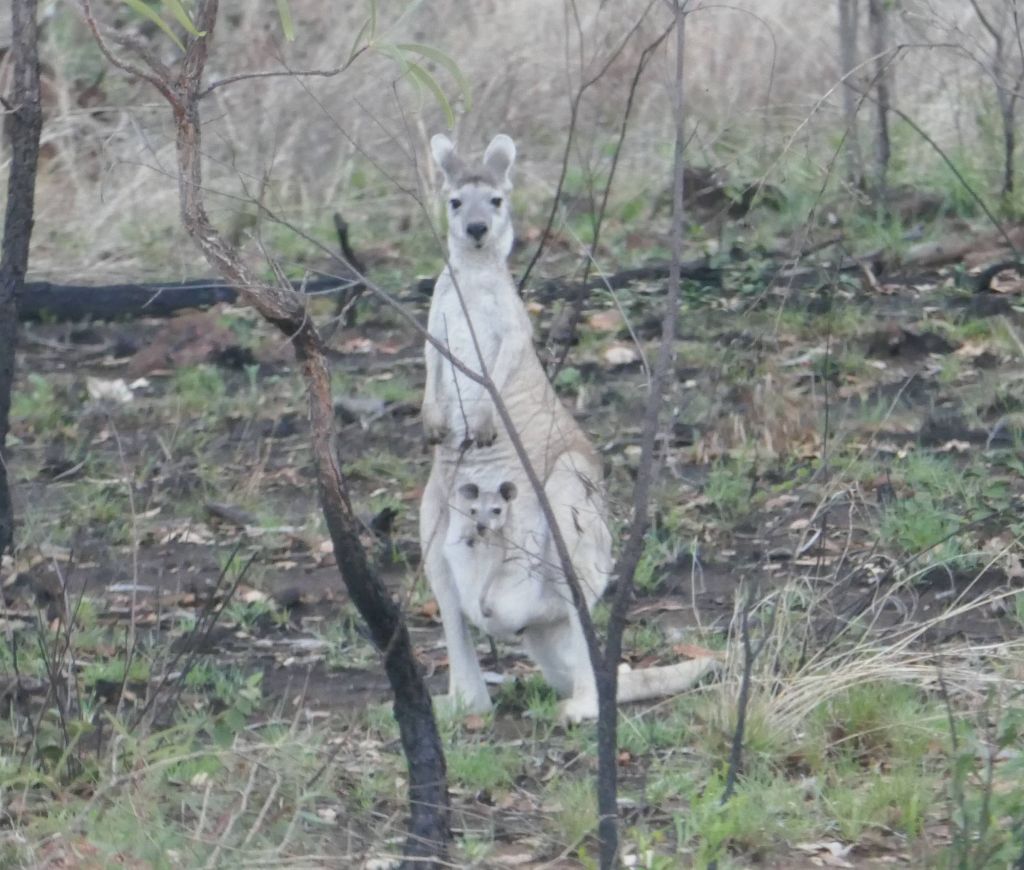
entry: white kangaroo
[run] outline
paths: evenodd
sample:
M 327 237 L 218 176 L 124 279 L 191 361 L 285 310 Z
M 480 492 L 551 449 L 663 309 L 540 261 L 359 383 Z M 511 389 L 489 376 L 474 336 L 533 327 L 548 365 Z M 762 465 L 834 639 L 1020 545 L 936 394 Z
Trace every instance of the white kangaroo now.
M 440 607 L 450 666 L 447 702 L 476 713 L 492 706 L 466 619 L 500 637 L 518 635 L 550 684 L 562 696 L 561 717 L 575 722 L 597 716 L 596 686 L 580 622 L 554 549 L 550 530 L 507 433 L 497 427 L 494 405 L 484 388 L 460 372 L 427 341 L 425 394 L 422 412 L 425 434 L 435 446 L 434 461 L 421 503 L 420 532 L 425 572 Z M 428 320 L 428 332 L 469 369 L 489 376 L 506 407 L 529 460 L 540 479 L 581 586 L 586 606 L 591 608 L 608 584 L 612 563 L 600 460 L 588 439 L 553 391 L 534 350 L 531 324 L 507 266 L 513 235 L 508 200 L 516 146 L 508 136 L 498 135 L 488 145 L 481 165 L 466 167 L 445 135 L 432 137 L 431 152 L 443 175 L 448 214 L 448 264 L 436 282 Z M 468 582 L 465 574 L 476 569 L 451 562 L 463 523 L 456 494 L 461 481 L 470 481 L 479 492 L 500 493 L 501 485 L 511 485 L 519 495 L 504 525 L 504 555 L 489 577 Z M 688 688 L 715 664 L 708 659 L 626 673 L 620 676 L 619 699 L 626 702 L 673 694 Z M 486 617 L 478 594 L 482 581 L 488 584 Z

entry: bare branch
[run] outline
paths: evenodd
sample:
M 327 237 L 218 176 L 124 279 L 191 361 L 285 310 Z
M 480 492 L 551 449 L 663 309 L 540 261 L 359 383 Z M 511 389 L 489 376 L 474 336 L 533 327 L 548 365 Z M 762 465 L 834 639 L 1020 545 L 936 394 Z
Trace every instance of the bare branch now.
M 623 51 L 640 27 L 657 0 L 650 0 L 638 19 L 596 72 L 592 76 L 581 83 L 571 103 L 569 124 L 559 177 L 546 224 L 537 247 L 518 283 L 520 291 L 524 288 L 533 269 L 543 252 L 553 227 L 565 182 L 580 106 L 585 93 L 604 76 Z
M 328 69 L 304 70 L 294 70 L 288 69 L 277 71 L 267 71 L 252 73 L 243 73 L 232 75 L 216 81 L 209 85 L 197 95 L 197 99 L 202 100 L 218 89 L 230 84 L 248 80 L 278 77 L 300 78 L 317 77 L 330 78 L 338 75 L 348 70 L 355 61 L 367 50 L 368 46 L 363 46 L 358 49 L 352 55 L 343 65 Z
M 101 31 L 92 11 L 90 0 L 80 0 L 81 9 L 87 25 L 92 33 L 101 52 L 113 66 L 134 77 L 139 78 L 149 83 L 160 92 L 176 111 L 180 111 L 181 104 L 171 85 L 170 79 L 155 72 L 149 72 L 115 55 Z

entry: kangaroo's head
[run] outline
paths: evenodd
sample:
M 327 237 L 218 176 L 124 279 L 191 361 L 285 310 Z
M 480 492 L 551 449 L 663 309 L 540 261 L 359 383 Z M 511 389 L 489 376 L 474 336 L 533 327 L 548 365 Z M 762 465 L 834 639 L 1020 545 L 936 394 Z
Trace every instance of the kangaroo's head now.
M 508 196 L 512 188 L 510 174 L 516 152 L 512 139 L 503 133 L 494 137 L 485 151 L 482 164 L 475 166 L 466 165 L 455 152 L 453 143 L 444 135 L 438 134 L 431 138 L 432 154 L 444 177 L 450 253 L 454 256 L 474 252 L 506 258 L 511 251 L 513 236 Z
M 474 527 L 476 536 L 485 537 L 489 534 L 499 532 L 504 528 L 508 518 L 508 506 L 517 496 L 517 489 L 514 483 L 507 481 L 501 483 L 496 491 L 482 491 L 475 483 L 466 483 L 459 487 L 458 492 L 462 503 L 459 508 Z

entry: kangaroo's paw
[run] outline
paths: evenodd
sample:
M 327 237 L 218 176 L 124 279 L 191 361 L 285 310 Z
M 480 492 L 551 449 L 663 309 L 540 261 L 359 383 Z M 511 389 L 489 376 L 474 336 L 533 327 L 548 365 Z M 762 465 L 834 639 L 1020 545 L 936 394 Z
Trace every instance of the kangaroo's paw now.
M 578 724 L 585 721 L 597 719 L 598 713 L 597 696 L 585 695 L 577 697 L 571 697 L 561 702 L 558 707 L 558 721 L 563 724 Z
M 492 702 L 486 691 L 483 695 L 468 699 L 461 694 L 457 695 L 449 694 L 432 697 L 435 715 L 451 718 L 474 714 L 485 714 L 492 709 Z
M 492 445 L 496 439 L 497 435 L 496 429 L 492 418 L 488 415 L 487 417 L 477 421 L 470 429 L 469 438 L 475 447 L 488 447 Z
M 422 413 L 422 422 L 426 439 L 430 445 L 434 445 L 442 443 L 447 437 L 450 431 L 443 413 L 438 410 L 430 410 L 424 409 Z

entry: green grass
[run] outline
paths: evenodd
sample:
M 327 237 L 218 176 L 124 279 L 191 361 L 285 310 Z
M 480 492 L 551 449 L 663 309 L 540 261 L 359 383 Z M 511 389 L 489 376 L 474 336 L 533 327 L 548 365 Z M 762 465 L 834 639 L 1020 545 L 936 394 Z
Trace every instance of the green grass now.
M 460 740 L 449 744 L 447 752 L 447 764 L 452 783 L 473 791 L 485 791 L 492 792 L 498 789 L 505 789 L 511 786 L 522 763 L 522 757 L 511 747 L 494 746 L 490 741 L 474 745 L 467 745 Z
M 753 490 L 752 480 L 753 466 L 750 462 L 739 460 L 720 460 L 713 465 L 704 488 L 704 494 L 721 520 L 730 523 L 738 521 L 751 510 Z
M 67 397 L 60 396 L 52 381 L 41 374 L 30 372 L 27 376 L 25 386 L 13 392 L 11 400 L 10 419 L 14 434 L 24 429 L 37 436 L 45 435 L 50 437 L 68 421 Z

